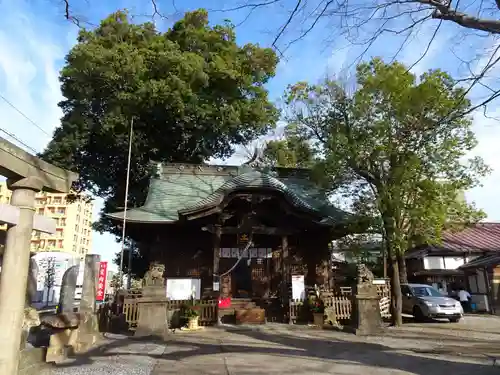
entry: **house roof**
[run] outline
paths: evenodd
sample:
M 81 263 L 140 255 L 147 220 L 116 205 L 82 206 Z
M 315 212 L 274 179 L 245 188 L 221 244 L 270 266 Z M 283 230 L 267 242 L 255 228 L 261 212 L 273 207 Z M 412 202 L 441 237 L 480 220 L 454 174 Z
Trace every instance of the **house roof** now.
M 422 247 L 411 250 L 406 254 L 406 258 L 419 258 L 426 255 L 434 253 L 473 253 L 500 252 L 500 223 L 478 223 L 459 231 L 451 232 L 444 232 L 441 244 Z
M 179 165 L 175 164 L 161 167 L 157 178 L 151 179 L 147 199 L 142 207 L 127 210 L 126 217 L 128 222 L 169 223 L 177 221 L 180 216 L 209 207 L 214 207 L 221 203 L 225 196 L 237 190 L 249 191 L 266 189 L 281 193 L 288 202 L 296 208 L 310 212 L 318 216 L 318 223 L 328 225 L 346 221 L 351 215 L 339 209 L 329 203 L 323 191 L 316 186 L 307 176 L 303 170 L 288 169 L 281 169 L 274 171 L 261 171 L 246 167 L 208 166 Z M 124 211 L 108 214 L 109 217 L 123 221 Z
M 463 270 L 479 268 L 486 268 L 500 264 L 500 253 L 495 253 L 493 254 L 487 254 L 474 259 L 471 261 L 459 267 L 460 270 Z

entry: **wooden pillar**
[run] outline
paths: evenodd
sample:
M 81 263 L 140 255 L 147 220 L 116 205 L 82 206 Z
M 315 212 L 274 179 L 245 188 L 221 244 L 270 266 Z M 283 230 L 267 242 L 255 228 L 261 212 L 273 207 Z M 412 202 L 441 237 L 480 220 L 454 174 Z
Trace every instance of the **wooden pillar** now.
M 216 224 L 215 229 L 214 237 L 213 256 L 213 291 L 218 295 L 220 295 L 221 286 L 220 283 L 221 281 L 219 275 L 220 250 L 221 240 L 221 226 Z
M 282 260 L 281 264 L 282 284 L 281 292 L 282 298 L 282 303 L 286 310 L 285 312 L 285 316 L 288 317 L 289 299 L 290 298 L 288 288 L 289 290 L 289 265 L 288 256 L 289 258 L 288 238 L 285 234 L 282 237 Z

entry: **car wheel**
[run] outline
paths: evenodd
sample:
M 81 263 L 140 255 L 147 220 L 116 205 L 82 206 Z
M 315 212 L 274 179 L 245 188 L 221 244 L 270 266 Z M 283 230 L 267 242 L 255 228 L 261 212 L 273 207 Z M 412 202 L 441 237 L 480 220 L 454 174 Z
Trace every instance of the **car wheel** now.
M 449 318 L 449 321 L 452 323 L 458 323 L 460 320 L 460 318 Z
M 413 315 L 415 319 L 415 321 L 419 322 L 423 322 L 425 321 L 425 317 L 420 307 L 418 306 L 414 306 L 413 311 Z

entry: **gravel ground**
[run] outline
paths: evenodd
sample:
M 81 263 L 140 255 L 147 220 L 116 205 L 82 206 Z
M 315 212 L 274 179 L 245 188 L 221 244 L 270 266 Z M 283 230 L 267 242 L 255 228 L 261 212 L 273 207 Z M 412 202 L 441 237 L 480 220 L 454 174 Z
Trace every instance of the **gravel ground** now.
M 63 363 L 58 364 L 52 371 L 51 375 L 150 375 L 156 363 L 156 358 L 162 355 L 165 349 L 165 344 L 148 343 L 133 341 L 126 337 L 121 335 L 113 335 L 109 334 L 104 342 L 99 347 L 84 357 L 79 357 L 75 359 L 70 359 Z

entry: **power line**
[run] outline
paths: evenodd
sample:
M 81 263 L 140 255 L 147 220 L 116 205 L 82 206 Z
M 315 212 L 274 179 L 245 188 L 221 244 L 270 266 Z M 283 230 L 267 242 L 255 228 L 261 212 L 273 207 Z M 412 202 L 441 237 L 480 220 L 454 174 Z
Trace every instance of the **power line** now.
M 5 97 L 1 94 L 0 93 L 0 98 L 3 100 L 12 108 L 27 120 L 33 125 L 45 134 L 50 137 L 51 137 L 51 135 L 39 125 L 25 114 L 13 104 Z
M 37 150 L 36 150 L 28 145 L 18 138 L 12 133 L 9 132 L 2 128 L 0 128 L 1 133 L 2 132 L 22 145 L 26 147 L 32 151 L 36 154 L 37 154 Z

